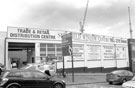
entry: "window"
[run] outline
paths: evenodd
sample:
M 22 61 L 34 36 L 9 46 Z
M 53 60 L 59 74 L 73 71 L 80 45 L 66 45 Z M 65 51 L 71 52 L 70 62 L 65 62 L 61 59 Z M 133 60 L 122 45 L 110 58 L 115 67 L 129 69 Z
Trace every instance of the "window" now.
M 46 47 L 47 45 L 43 43 L 41 43 L 40 46 L 40 56 L 46 56 L 46 49 L 47 51 Z
M 55 56 L 55 44 L 47 44 L 47 53 L 48 55 L 46 56 Z
M 21 76 L 20 72 L 10 72 L 7 77 L 21 77 Z
M 40 72 L 33 72 L 34 79 L 35 78 L 47 78 L 45 74 Z
M 46 44 L 42 43 L 40 45 L 40 54 L 41 58 L 43 55 L 43 57 L 48 56 L 62 56 L 62 49 L 61 44 L 54 44 L 50 43 Z
M 56 44 L 56 56 L 62 56 L 62 48 L 61 44 Z
M 27 78 L 32 78 L 33 76 L 31 72 L 21 72 L 22 77 Z

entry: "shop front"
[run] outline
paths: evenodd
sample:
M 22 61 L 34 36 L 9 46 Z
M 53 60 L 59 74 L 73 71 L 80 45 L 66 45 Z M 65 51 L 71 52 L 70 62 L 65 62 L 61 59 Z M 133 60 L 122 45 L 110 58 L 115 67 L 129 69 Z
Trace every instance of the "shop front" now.
M 46 29 L 29 28 L 17 27 L 8 27 L 8 32 L 6 40 L 6 64 L 9 69 L 12 68 L 20 68 L 25 65 L 29 63 L 39 63 L 43 62 L 43 61 L 48 63 L 51 62 L 58 60 L 56 59 L 62 60 L 61 41 L 61 31 L 54 31 Z

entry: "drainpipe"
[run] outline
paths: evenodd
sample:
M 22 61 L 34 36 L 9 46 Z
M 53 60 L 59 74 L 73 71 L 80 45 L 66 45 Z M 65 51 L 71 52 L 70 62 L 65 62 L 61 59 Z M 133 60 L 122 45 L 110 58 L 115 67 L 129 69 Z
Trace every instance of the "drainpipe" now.
M 6 58 L 6 53 L 7 49 L 6 45 L 7 47 L 6 40 L 8 38 L 5 38 L 4 41 L 4 64 L 6 67 L 6 60 L 7 62 Z
M 116 44 L 114 44 L 114 56 L 116 67 L 117 70 L 117 63 L 116 52 Z

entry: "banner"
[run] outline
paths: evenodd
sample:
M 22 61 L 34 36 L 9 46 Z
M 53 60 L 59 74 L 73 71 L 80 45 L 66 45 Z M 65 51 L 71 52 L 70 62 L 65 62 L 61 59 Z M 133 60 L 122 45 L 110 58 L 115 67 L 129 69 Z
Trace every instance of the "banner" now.
M 88 60 L 101 59 L 100 57 L 101 55 L 100 51 L 101 53 L 101 46 L 99 45 L 87 45 L 88 53 Z
M 104 45 L 103 48 L 102 53 L 103 51 L 103 58 L 106 59 L 114 59 L 114 53 L 115 55 L 114 50 L 114 46 Z

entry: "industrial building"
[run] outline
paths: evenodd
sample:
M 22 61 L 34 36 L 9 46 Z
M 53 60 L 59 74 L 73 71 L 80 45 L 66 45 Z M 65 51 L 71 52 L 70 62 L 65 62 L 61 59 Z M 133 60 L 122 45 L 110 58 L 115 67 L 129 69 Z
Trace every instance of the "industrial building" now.
M 28 63 L 38 63 L 44 60 L 48 62 L 55 61 L 57 60 L 56 69 L 60 69 L 63 68 L 62 47 L 61 48 L 62 43 L 62 39 L 61 36 L 68 32 L 64 31 L 60 31 L 47 29 L 34 28 L 16 27 L 9 27 L 11 26 L 7 27 L 7 32 L 0 32 L 0 62 L 4 64 L 8 68 L 14 66 L 13 62 L 17 63 L 17 68 L 19 68 Z M 128 43 L 128 39 L 101 35 L 89 34 L 81 34 L 76 32 L 72 32 L 72 39 L 74 66 L 74 71 L 77 72 L 101 72 L 110 71 L 116 69 L 127 69 L 129 68 L 129 64 Z M 64 59 L 65 69 L 67 72 L 71 72 L 72 64 L 71 56 L 65 56 Z

